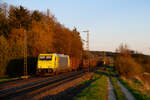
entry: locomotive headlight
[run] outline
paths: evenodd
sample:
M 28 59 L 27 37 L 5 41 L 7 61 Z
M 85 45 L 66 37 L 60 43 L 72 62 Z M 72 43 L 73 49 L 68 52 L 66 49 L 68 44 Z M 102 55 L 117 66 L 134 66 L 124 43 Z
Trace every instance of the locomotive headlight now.
M 39 66 L 39 68 L 42 68 L 42 66 Z

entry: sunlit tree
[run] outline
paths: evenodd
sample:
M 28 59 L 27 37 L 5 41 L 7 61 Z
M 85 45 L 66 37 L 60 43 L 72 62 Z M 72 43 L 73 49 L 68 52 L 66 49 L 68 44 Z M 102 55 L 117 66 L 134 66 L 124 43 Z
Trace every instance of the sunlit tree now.
M 9 44 L 6 38 L 2 35 L 0 37 L 0 75 L 4 75 L 5 74 L 7 65 L 10 59 L 9 53 L 10 49 Z
M 36 10 L 34 11 L 33 11 L 31 15 L 31 19 L 37 21 L 41 21 L 43 17 L 43 14 Z
M 48 51 L 51 47 L 52 49 L 52 40 L 53 32 L 49 26 L 41 22 L 39 22 L 33 21 L 32 24 L 32 29 L 29 30 L 27 34 L 28 34 L 28 46 L 30 55 L 35 56 L 35 57 L 39 55 L 37 54 L 44 53 L 48 53 Z
M 1 35 L 3 34 L 6 38 L 8 35 L 9 30 L 9 26 L 8 19 L 6 17 L 6 15 L 2 8 L 1 7 L 2 7 L 4 6 L 0 6 L 0 36 Z
M 31 19 L 29 10 L 28 10 L 21 6 L 17 7 L 11 6 L 9 12 L 9 17 L 8 15 L 9 19 L 9 22 L 12 28 L 21 28 L 28 29 L 30 24 L 31 24 Z
M 11 50 L 10 52 L 11 58 L 16 59 L 25 57 L 24 56 L 24 45 L 25 47 L 24 40 L 25 36 L 24 32 L 25 32 L 23 28 L 17 29 L 16 30 L 15 28 L 11 30 L 11 34 L 9 36 L 9 42 Z

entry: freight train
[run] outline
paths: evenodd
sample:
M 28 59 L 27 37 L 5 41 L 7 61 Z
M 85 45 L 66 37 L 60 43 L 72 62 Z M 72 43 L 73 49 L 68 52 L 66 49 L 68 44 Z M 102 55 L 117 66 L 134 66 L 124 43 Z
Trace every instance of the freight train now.
M 87 69 L 91 68 L 91 69 L 99 64 L 101 64 L 100 60 L 95 57 L 93 57 L 87 58 L 83 56 L 82 58 L 78 58 L 67 56 L 68 55 L 58 54 L 53 53 L 51 54 L 41 54 L 37 57 L 28 57 L 27 62 L 28 60 L 27 67 L 28 75 L 34 76 L 35 75 L 41 75 L 47 73 L 57 74 L 60 70 L 60 72 L 65 71 L 76 71 L 82 69 Z M 24 74 L 24 59 L 23 58 L 19 59 L 11 60 L 8 65 L 6 70 L 6 74 L 10 77 L 14 77 L 23 76 Z
M 61 54 L 52 53 L 50 54 L 41 54 L 38 56 L 37 67 L 37 74 L 51 73 L 55 73 L 56 74 L 62 72 L 79 70 L 80 69 L 88 69 L 90 67 L 92 68 L 97 66 L 98 64 L 98 60 L 96 59 L 83 59 L 71 58 L 67 55 Z

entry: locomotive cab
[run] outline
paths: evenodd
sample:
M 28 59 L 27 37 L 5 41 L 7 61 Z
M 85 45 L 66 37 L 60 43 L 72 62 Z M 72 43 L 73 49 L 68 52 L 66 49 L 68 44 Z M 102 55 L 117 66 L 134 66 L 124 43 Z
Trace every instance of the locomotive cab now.
M 39 73 L 52 73 L 54 70 L 54 66 L 55 68 L 54 64 L 55 66 L 55 58 L 54 54 L 40 54 L 38 58 L 37 71 Z

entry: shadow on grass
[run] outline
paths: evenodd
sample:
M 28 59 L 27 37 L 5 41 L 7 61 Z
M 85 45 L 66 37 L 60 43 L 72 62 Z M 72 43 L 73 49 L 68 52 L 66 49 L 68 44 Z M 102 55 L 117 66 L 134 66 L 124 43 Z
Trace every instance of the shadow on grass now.
M 104 71 L 100 72 L 96 72 L 97 74 L 109 76 L 117 76 L 117 74 L 115 72 L 113 67 L 111 66 L 105 66 Z
M 108 75 L 108 73 L 104 71 L 105 72 L 96 72 L 94 73 L 99 75 L 93 77 L 89 80 L 88 80 L 81 84 L 75 87 L 72 87 L 62 92 L 55 95 L 49 95 L 42 98 L 42 100 L 44 99 L 45 100 L 49 100 L 47 99 L 54 100 L 73 100 L 75 96 L 76 97 L 78 94 L 79 93 L 80 93 L 86 88 L 90 86 L 93 82 L 97 80 L 103 75 L 109 76 Z
M 108 72 L 106 71 L 102 71 L 104 72 L 95 72 L 95 73 L 100 75 L 104 75 L 108 76 Z
M 66 90 L 55 95 L 49 95 L 42 98 L 42 100 L 49 100 L 47 99 L 54 100 L 73 100 L 75 96 L 77 96 L 78 93 L 80 93 L 86 88 L 93 82 L 97 80 L 95 79 L 94 81 L 93 79 L 91 80 L 85 81 L 84 84 L 81 84 L 75 87 L 72 87 Z

